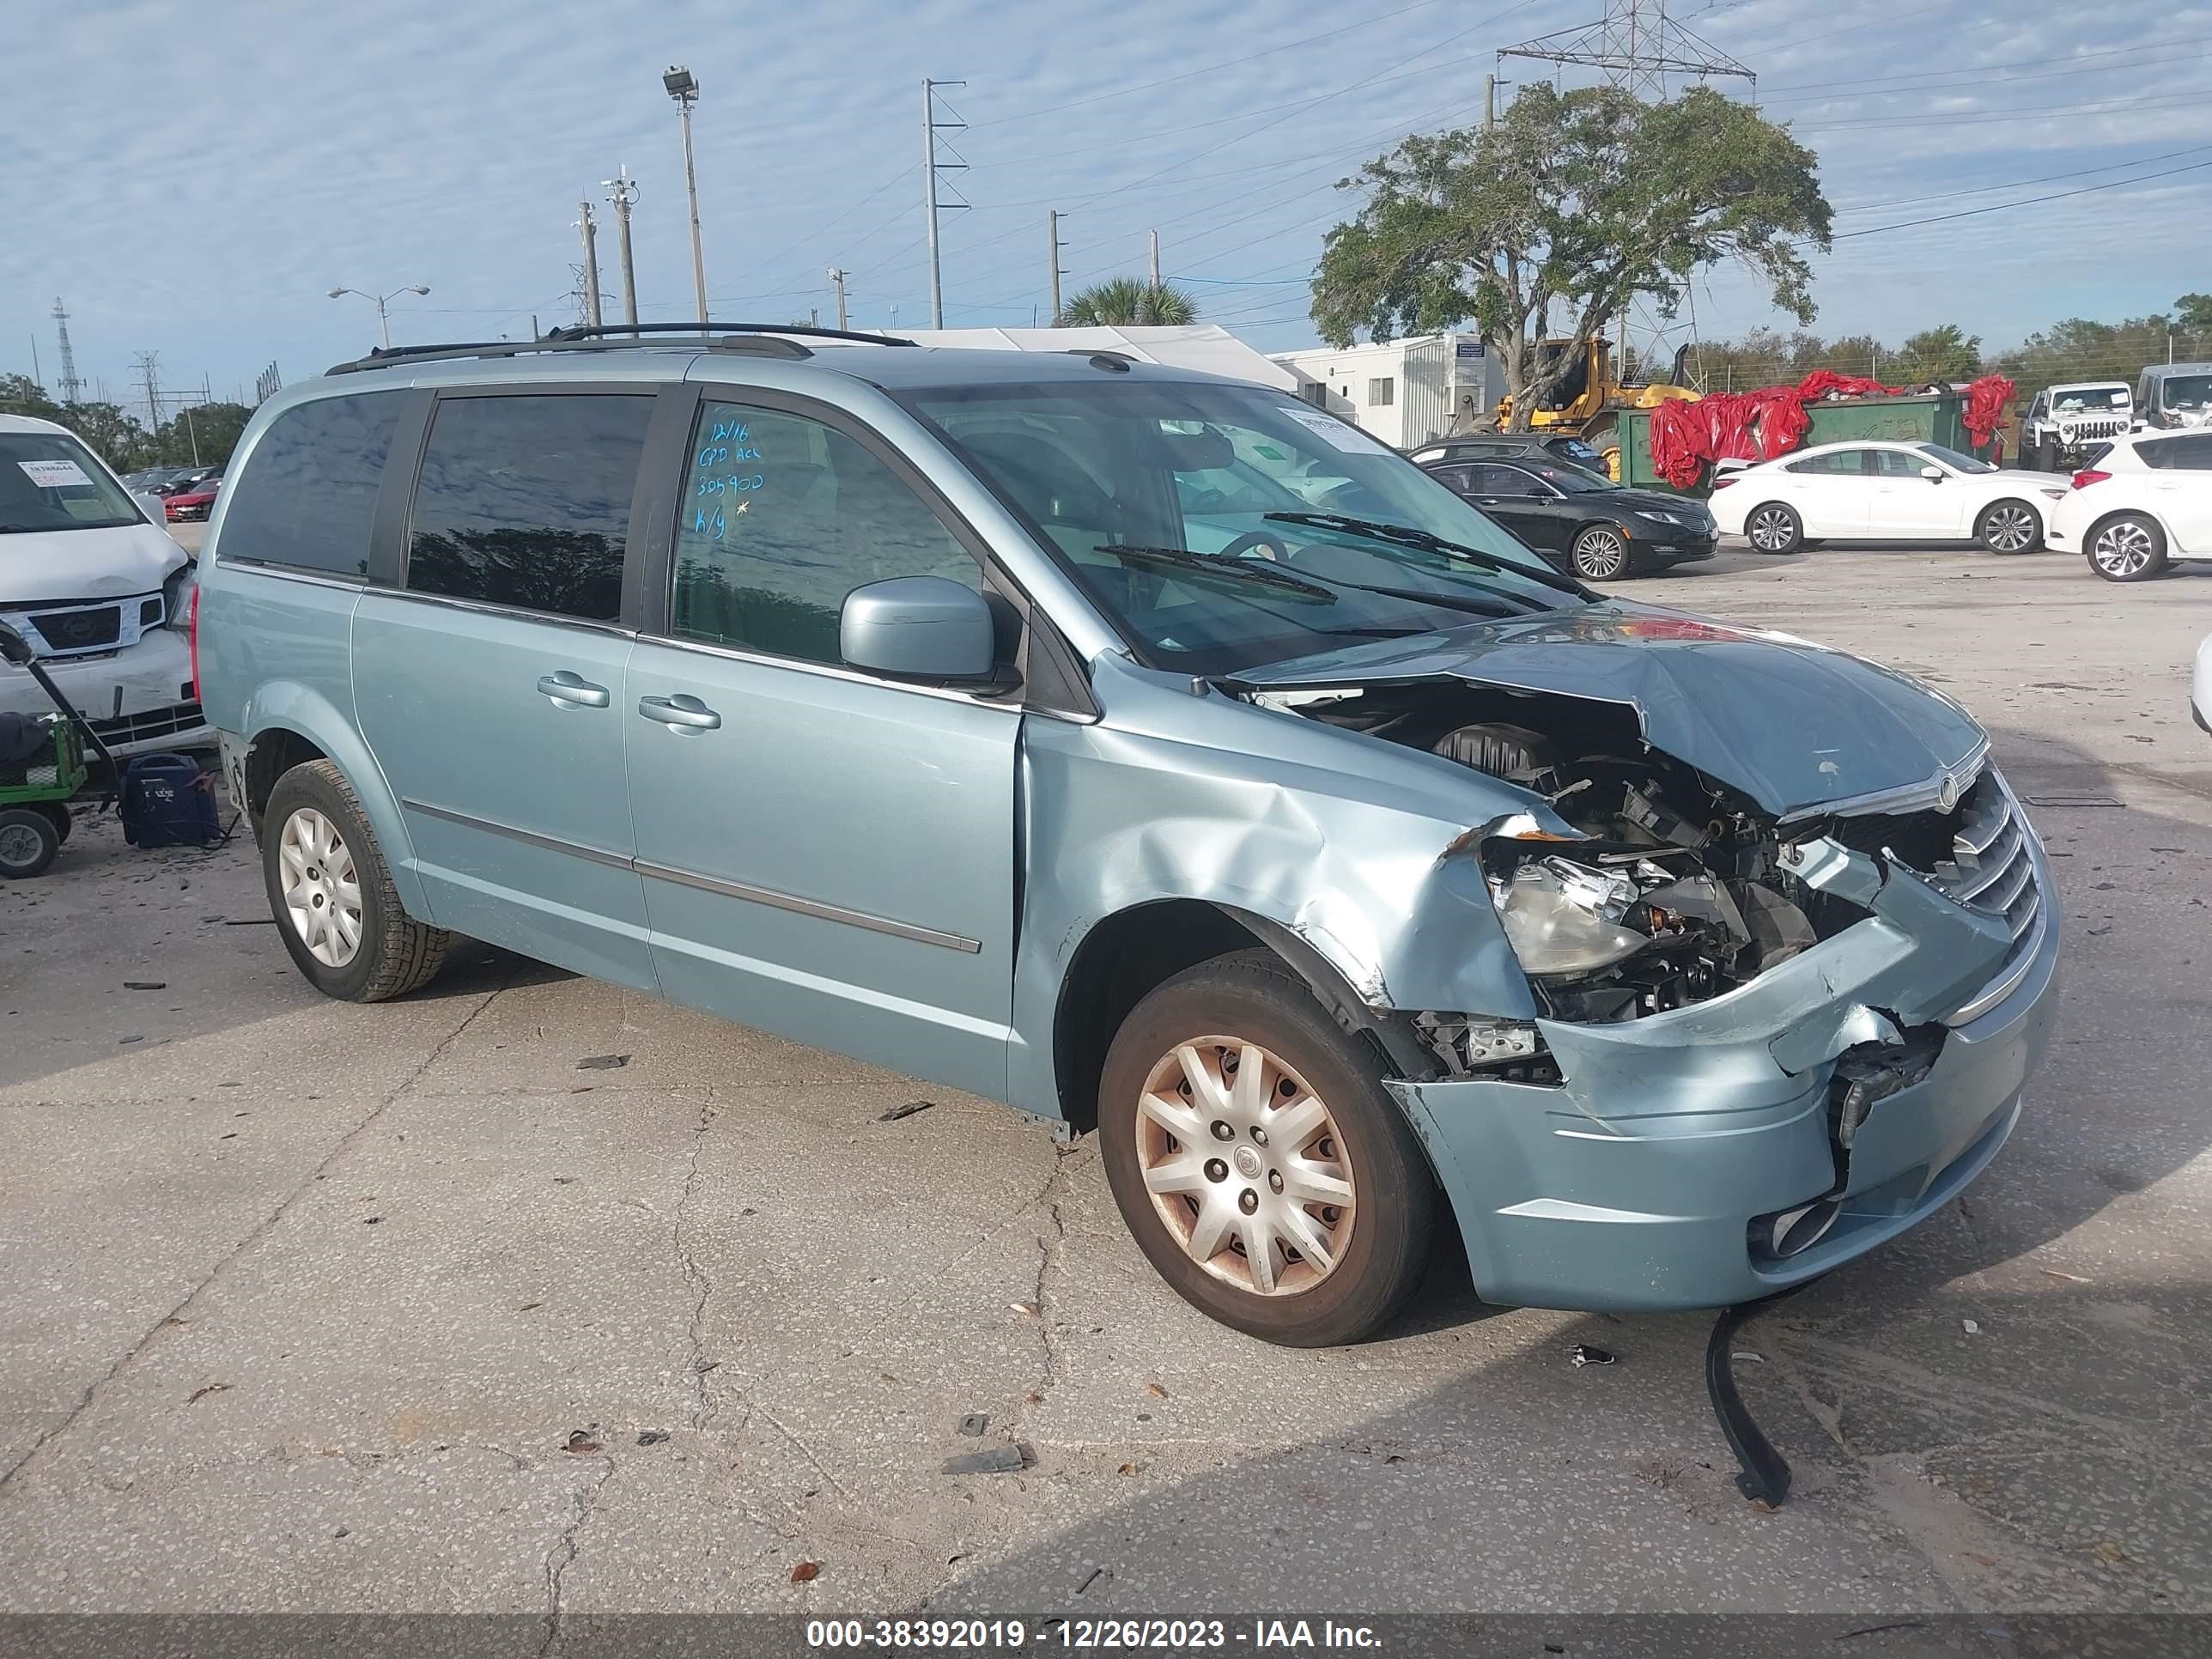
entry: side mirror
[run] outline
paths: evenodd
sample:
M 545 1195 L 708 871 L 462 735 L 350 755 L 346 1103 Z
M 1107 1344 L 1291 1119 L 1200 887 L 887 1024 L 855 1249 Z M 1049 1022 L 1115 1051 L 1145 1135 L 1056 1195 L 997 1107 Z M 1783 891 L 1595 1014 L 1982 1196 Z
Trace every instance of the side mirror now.
M 989 681 L 994 676 L 995 657 L 994 619 L 988 605 L 978 592 L 942 576 L 912 576 L 881 580 L 850 591 L 842 604 L 840 619 L 840 653 L 848 665 L 896 678 L 932 681 Z
M 33 654 L 25 639 L 14 627 L 4 622 L 0 622 L 0 659 L 18 666 L 27 665 L 33 659 Z
M 1947 475 L 1941 467 L 1931 464 L 1920 469 L 1920 476 L 1929 482 L 1939 483 L 1944 481 Z
M 134 493 L 131 499 L 151 523 L 157 526 L 164 526 L 167 522 L 166 503 L 159 495 L 146 491 Z

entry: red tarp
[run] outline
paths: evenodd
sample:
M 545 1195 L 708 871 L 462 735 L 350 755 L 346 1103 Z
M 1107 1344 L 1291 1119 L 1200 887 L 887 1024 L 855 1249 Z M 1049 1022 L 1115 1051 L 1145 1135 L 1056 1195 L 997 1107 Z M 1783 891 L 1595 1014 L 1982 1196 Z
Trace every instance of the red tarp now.
M 1683 490 L 1695 486 L 1710 464 L 1720 459 L 1771 460 L 1797 447 L 1812 423 L 1806 405 L 1831 396 L 1901 396 L 1911 391 L 1822 369 L 1812 372 L 1801 383 L 1659 404 L 1650 412 L 1650 443 L 1654 468 L 1668 484 Z M 2015 388 L 2009 380 L 1990 374 L 1968 386 L 1963 422 L 1976 447 L 1988 444 Z

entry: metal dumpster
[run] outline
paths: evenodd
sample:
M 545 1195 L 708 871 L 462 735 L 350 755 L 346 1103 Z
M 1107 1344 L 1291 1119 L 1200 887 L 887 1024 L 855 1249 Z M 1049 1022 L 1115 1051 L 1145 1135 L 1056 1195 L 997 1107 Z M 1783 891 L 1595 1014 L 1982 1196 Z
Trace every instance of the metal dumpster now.
M 1841 398 L 1808 404 L 1811 425 L 1800 447 L 1852 441 L 1928 441 L 1988 459 L 1990 447 L 1973 446 L 1962 422 L 1966 400 L 1962 391 L 1934 394 Z M 1650 410 L 1635 410 L 1621 412 L 1621 483 L 1640 488 L 1673 490 L 1652 466 L 1650 445 Z M 1702 497 L 1711 493 L 1703 480 L 1695 488 L 1680 493 Z

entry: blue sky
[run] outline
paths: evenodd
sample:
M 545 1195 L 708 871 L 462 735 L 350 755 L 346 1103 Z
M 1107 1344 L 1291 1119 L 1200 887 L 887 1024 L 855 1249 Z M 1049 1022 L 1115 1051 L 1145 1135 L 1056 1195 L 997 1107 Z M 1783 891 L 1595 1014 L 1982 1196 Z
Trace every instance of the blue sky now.
M 125 398 L 135 351 L 158 350 L 163 385 L 231 394 L 273 359 L 295 380 L 375 343 L 372 308 L 327 289 L 432 287 L 393 302 L 394 339 L 491 338 L 573 318 L 577 204 L 625 162 L 641 185 L 635 227 L 643 314 L 683 319 L 692 303 L 678 125 L 659 71 L 682 60 L 702 82 L 697 132 L 708 288 L 717 317 L 786 320 L 832 307 L 824 266 L 848 269 L 857 324 L 919 325 L 927 319 L 919 170 L 921 77 L 952 77 L 967 211 L 945 216 L 944 269 L 948 323 L 1025 325 L 1047 300 L 1045 210 L 1061 208 L 1070 285 L 1144 269 L 1146 229 L 1160 229 L 1165 267 L 1218 319 L 1270 350 L 1313 343 L 1303 285 L 1325 231 L 1351 204 L 1332 184 L 1407 131 L 1476 121 L 1498 48 L 1598 15 L 1601 0 L 1351 0 L 1334 9 L 1284 0 L 1054 0 L 1052 3 L 678 1 L 623 9 L 551 0 L 355 0 L 350 5 L 80 3 L 14 18 L 0 145 L 19 190 L 0 259 L 0 370 L 57 370 L 52 303 L 68 300 L 81 374 Z M 1816 265 L 1821 331 L 1902 336 L 1951 319 L 1996 345 L 2063 314 L 2141 314 L 2212 283 L 2203 259 L 2212 191 L 2212 5 L 1968 0 L 1675 0 L 1671 14 L 1758 71 L 1757 99 L 1816 149 L 1842 232 L 2097 185 L 2069 198 L 1845 240 Z M 1709 338 L 1780 320 L 1741 280 L 1717 272 L 1695 297 Z M 600 251 L 613 315 L 617 271 L 610 225 Z

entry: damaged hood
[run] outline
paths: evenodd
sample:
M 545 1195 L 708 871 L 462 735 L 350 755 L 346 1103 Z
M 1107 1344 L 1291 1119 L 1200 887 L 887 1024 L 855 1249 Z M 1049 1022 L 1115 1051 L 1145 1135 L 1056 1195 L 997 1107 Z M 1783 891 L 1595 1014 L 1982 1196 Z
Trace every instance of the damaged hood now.
M 1955 777 L 1987 743 L 1983 729 L 1955 704 L 1905 675 L 1848 654 L 1776 633 L 1736 629 L 1660 608 L 1611 600 L 1573 611 L 1486 623 L 1320 654 L 1240 672 L 1225 684 L 1254 690 L 1334 688 L 1451 678 L 1481 686 L 1624 704 L 1635 711 L 1650 745 L 1738 790 L 1779 818 Z
M 191 556 L 163 530 L 143 524 L 58 531 L 44 530 L 0 535 L 0 605 L 9 606 L 137 595 L 160 591 L 169 574 L 189 561 Z

